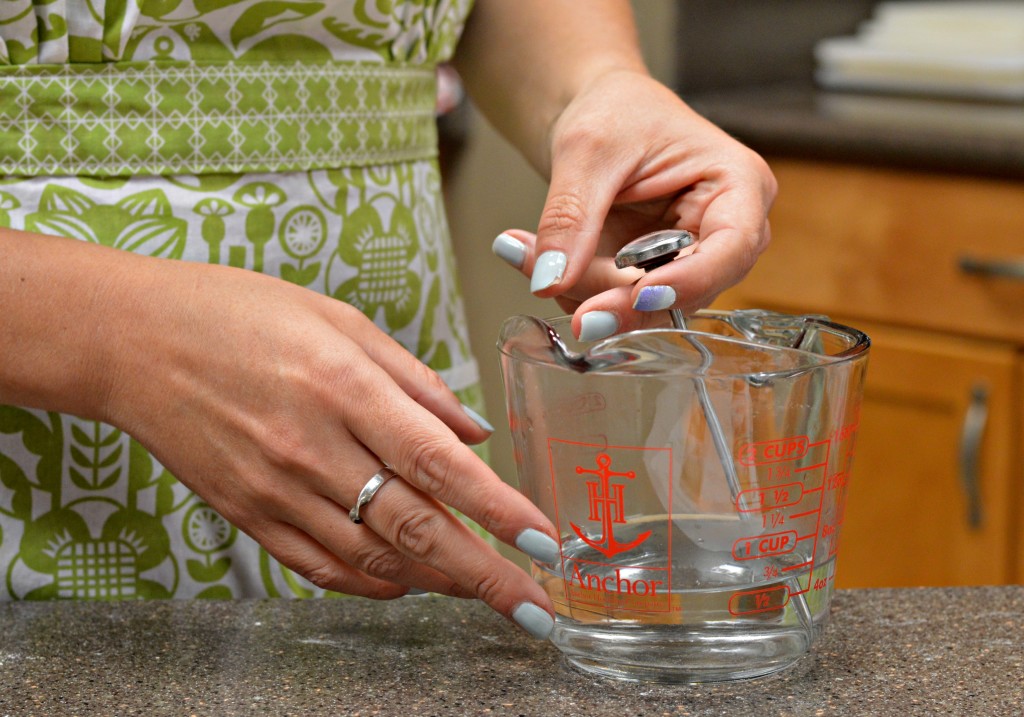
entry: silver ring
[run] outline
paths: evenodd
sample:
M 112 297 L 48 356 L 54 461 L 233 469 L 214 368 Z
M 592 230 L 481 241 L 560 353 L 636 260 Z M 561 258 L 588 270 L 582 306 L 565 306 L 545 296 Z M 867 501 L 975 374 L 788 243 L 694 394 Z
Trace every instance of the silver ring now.
M 399 475 L 393 470 L 386 465 L 371 477 L 359 493 L 356 503 L 350 510 L 349 515 L 353 523 L 360 524 L 364 521 L 359 516 L 360 509 L 371 501 L 383 484 L 388 480 Z

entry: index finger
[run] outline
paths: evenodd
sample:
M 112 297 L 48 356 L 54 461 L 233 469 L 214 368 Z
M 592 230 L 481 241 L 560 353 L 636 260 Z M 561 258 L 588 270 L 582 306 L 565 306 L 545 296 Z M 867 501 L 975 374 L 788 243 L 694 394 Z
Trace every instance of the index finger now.
M 596 252 L 605 219 L 625 178 L 624 172 L 608 165 L 608 158 L 599 145 L 584 134 L 566 142 L 553 165 L 551 182 L 539 222 L 534 252 L 526 259 L 533 264 L 522 267 L 525 273 L 531 276 L 531 293 L 543 298 L 556 296 L 574 286 L 583 275 Z

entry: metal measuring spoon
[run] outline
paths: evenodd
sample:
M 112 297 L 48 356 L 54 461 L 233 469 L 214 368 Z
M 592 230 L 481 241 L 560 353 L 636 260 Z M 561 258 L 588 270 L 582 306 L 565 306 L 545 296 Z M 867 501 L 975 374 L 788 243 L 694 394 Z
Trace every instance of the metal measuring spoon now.
M 547 339 L 552 354 L 557 364 L 578 373 L 584 373 L 603 370 L 637 360 L 637 354 L 621 350 L 610 350 L 599 354 L 581 353 L 573 351 L 567 346 L 555 327 L 546 321 L 537 317 L 524 315 L 518 318 L 524 321 L 528 321 L 536 325 L 543 333 Z
M 684 230 L 666 230 L 650 233 L 630 242 L 620 249 L 615 258 L 617 268 L 636 267 L 649 272 L 674 260 L 680 251 L 694 243 L 693 234 Z M 725 475 L 733 500 L 738 500 L 741 491 L 739 481 L 721 423 L 714 408 L 708 389 L 702 375 L 711 365 L 713 358 L 711 352 L 694 337 L 688 335 L 687 340 L 698 350 L 702 358 L 699 376 L 694 379 L 700 405 L 711 433 L 713 442 Z M 683 331 L 687 328 L 683 311 L 670 308 L 669 313 L 674 327 Z
M 681 249 L 695 242 L 690 232 L 669 230 L 647 234 L 627 244 L 614 258 L 617 268 L 632 266 L 649 271 L 672 260 Z M 554 327 L 546 321 L 532 316 L 523 316 L 522 320 L 528 320 L 537 325 L 546 337 L 556 362 L 563 367 L 581 373 L 599 370 L 635 360 L 635 355 L 617 350 L 597 357 L 570 350 Z M 674 326 L 685 329 L 685 320 L 680 310 L 670 310 Z M 706 358 L 710 361 L 710 353 Z
M 663 230 L 644 235 L 626 244 L 615 256 L 615 264 L 617 268 L 635 267 L 648 272 L 673 260 L 682 249 L 692 245 L 695 241 L 691 233 L 684 230 Z M 674 327 L 681 329 L 686 329 L 685 317 L 680 309 L 670 309 L 669 311 Z
M 679 251 L 694 243 L 693 235 L 684 230 L 666 230 L 645 235 L 625 245 L 616 255 L 615 262 L 618 268 L 634 266 L 648 272 L 675 259 Z M 721 423 L 714 408 L 703 375 L 711 365 L 713 357 L 709 349 L 693 336 L 687 336 L 687 340 L 700 352 L 702 359 L 700 374 L 693 379 L 698 395 L 700 405 L 711 434 L 715 449 L 725 475 L 731 495 L 738 510 L 742 512 L 745 507 L 741 497 L 741 487 Z M 801 586 L 795 578 L 785 580 L 798 617 L 809 637 L 813 630 L 811 613 Z M 669 312 L 674 328 L 686 330 L 685 318 L 681 310 L 671 308 Z

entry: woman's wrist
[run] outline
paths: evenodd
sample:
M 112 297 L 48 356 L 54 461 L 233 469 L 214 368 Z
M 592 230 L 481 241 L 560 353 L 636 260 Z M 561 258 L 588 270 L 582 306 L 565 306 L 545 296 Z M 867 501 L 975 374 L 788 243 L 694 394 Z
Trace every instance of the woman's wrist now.
M 122 251 L 74 240 L 7 230 L 0 234 L 0 305 L 5 306 L 0 324 L 0 403 L 73 413 L 88 418 L 103 418 L 118 366 L 110 357 L 117 354 L 115 343 L 134 303 L 130 292 L 142 289 L 136 264 L 146 260 Z
M 630 3 L 625 0 L 588 0 L 585 10 L 576 0 L 478 0 L 455 58 L 455 63 L 475 103 L 503 135 L 546 177 L 550 175 L 550 144 L 553 126 L 571 102 L 589 87 L 610 73 L 631 72 L 648 75 L 638 44 Z

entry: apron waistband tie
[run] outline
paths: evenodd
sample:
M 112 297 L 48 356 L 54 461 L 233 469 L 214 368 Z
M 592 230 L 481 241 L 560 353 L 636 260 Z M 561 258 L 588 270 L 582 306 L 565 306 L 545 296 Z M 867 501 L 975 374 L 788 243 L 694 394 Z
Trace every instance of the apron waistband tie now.
M 209 62 L 155 61 L 58 65 L 24 65 L 0 67 L 0 174 L 19 176 L 122 176 L 296 171 L 402 162 L 436 156 L 437 134 L 435 119 L 436 77 L 432 66 L 400 66 L 347 61 L 317 62 Z

